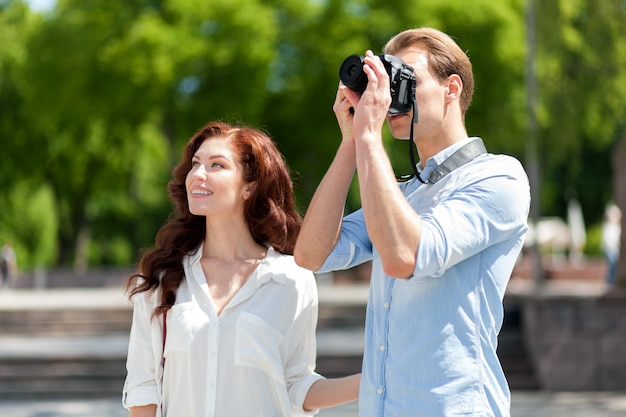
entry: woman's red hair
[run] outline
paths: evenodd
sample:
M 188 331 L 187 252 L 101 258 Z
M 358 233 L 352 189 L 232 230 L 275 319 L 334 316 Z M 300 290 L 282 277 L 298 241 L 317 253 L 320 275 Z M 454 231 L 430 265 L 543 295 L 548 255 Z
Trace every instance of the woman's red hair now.
M 192 137 L 184 148 L 181 162 L 174 168 L 172 177 L 167 186 L 170 199 L 174 204 L 175 209 L 169 220 L 157 233 L 154 247 L 145 252 L 140 261 L 139 272 L 129 278 L 127 285 L 131 297 L 137 293 L 160 289 L 160 304 L 155 310 L 155 314 L 163 313 L 175 303 L 177 289 L 184 278 L 182 262 L 185 255 L 192 253 L 199 248 L 206 235 L 206 221 L 204 216 L 197 216 L 190 213 L 188 204 L 185 179 L 192 166 L 192 158 L 203 142 L 212 138 L 227 138 L 231 144 L 233 152 L 244 169 L 244 177 L 246 181 L 255 183 L 252 193 L 244 203 L 244 216 L 255 242 L 270 245 L 280 253 L 292 254 L 302 219 L 295 206 L 292 180 L 285 160 L 270 137 L 263 132 L 246 126 L 235 126 L 219 122 L 213 122 L 208 124 Z

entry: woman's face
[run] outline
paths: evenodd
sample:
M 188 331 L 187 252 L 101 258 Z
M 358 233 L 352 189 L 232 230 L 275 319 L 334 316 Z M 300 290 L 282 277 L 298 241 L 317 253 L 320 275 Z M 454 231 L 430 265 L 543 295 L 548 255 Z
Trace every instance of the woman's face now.
M 243 202 L 249 197 L 252 183 L 244 181 L 244 172 L 243 167 L 238 161 L 230 146 L 230 142 L 225 138 L 211 138 L 204 141 L 194 155 L 192 161 L 192 166 L 186 177 L 186 187 L 189 209 L 192 214 L 200 216 L 243 215 Z

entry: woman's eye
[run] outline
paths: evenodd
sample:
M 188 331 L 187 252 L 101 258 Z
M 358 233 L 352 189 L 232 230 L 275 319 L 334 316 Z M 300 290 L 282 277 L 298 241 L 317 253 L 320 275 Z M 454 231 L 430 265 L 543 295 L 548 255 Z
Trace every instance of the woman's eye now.
M 192 161 L 191 165 L 193 166 L 191 167 L 197 167 L 201 164 L 197 161 Z
M 215 167 L 221 168 L 225 167 L 221 164 L 216 162 L 214 163 L 210 166 Z

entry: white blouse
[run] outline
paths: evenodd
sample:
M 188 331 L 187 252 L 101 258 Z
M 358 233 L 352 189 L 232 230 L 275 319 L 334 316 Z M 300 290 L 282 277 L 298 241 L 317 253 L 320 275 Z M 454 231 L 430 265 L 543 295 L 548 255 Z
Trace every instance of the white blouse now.
M 271 248 L 248 280 L 218 316 L 214 307 L 200 262 L 202 251 L 202 247 L 183 259 L 185 277 L 177 292 L 176 302 L 168 312 L 166 341 L 164 350 L 162 316 L 150 318 L 157 301 L 156 292 L 138 294 L 133 298 L 134 310 L 127 361 L 127 376 L 123 391 L 123 404 L 126 408 L 157 403 L 157 417 L 249 417 L 306 416 L 317 412 L 304 412 L 302 405 L 310 386 L 322 377 L 315 372 L 316 348 L 315 334 L 318 304 L 315 280 L 311 272 L 297 266 L 292 257 L 278 253 Z M 162 353 L 166 360 L 164 370 L 161 364 Z

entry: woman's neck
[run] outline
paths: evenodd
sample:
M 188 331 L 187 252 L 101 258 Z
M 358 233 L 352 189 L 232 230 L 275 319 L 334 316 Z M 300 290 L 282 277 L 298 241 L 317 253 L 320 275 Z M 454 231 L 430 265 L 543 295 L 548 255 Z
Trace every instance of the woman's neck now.
M 206 231 L 203 249 L 203 258 L 216 258 L 224 260 L 239 260 L 262 259 L 267 251 L 267 248 L 255 241 L 246 222 L 244 220 L 230 219 L 223 219 L 216 221 L 207 220 Z

